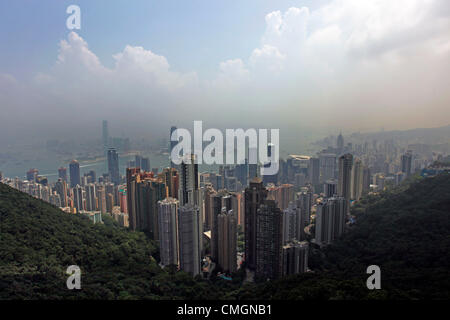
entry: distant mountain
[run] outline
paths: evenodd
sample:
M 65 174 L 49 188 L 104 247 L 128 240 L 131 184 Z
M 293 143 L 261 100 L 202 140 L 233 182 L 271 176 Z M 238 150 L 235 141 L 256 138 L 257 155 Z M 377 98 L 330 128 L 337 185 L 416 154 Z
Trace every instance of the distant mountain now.
M 426 144 L 432 146 L 433 150 L 448 152 L 450 141 L 450 125 L 434 128 L 419 128 L 407 130 L 377 131 L 379 132 L 357 132 L 345 135 L 344 134 L 345 143 L 349 142 L 358 143 L 370 142 L 377 140 L 379 144 L 384 141 L 393 139 L 400 144 L 406 146 L 409 144 Z M 323 147 L 332 146 L 336 146 L 336 137 L 330 136 L 316 142 L 314 143 Z

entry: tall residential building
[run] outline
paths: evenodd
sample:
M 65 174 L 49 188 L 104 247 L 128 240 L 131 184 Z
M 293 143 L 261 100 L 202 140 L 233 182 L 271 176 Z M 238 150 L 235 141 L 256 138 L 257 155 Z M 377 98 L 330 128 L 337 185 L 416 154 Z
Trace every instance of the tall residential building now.
M 401 170 L 404 174 L 405 172 L 406 177 L 408 177 L 411 175 L 412 171 L 412 154 L 409 150 L 408 152 L 402 155 L 401 158 Z
M 317 206 L 315 222 L 315 240 L 318 245 L 324 245 L 330 243 L 341 235 L 344 231 L 347 208 L 347 203 L 346 198 L 340 197 L 326 199 L 323 203 L 321 203 Z
M 361 198 L 363 191 L 363 183 L 364 167 L 361 160 L 359 159 L 355 159 L 354 164 L 352 168 L 352 172 L 351 195 L 351 199 L 353 199 L 357 201 Z
M 343 151 L 344 147 L 344 139 L 342 135 L 342 133 L 340 133 L 337 139 L 337 148 L 340 153 Z
M 178 211 L 178 228 L 179 250 L 180 269 L 186 272 L 193 274 L 194 276 L 200 274 L 201 270 L 202 249 L 202 241 L 203 231 L 200 211 L 199 208 L 188 203 L 184 206 L 180 207 Z
M 83 210 L 85 210 L 85 193 L 83 189 L 80 185 L 76 185 L 72 190 L 73 194 L 73 205 L 77 212 L 78 213 Z
M 172 198 L 178 198 L 179 182 L 179 178 L 177 170 L 173 168 L 165 168 L 162 173 L 164 177 L 164 181 L 168 190 L 168 196 Z
M 109 148 L 108 151 L 107 155 L 108 165 L 108 171 L 111 181 L 112 182 L 116 185 L 120 184 L 119 162 L 119 158 L 118 154 L 114 148 Z
M 61 178 L 59 178 L 57 182 L 55 184 L 55 190 L 59 196 L 60 198 L 60 203 L 61 207 L 65 207 L 68 206 L 68 198 L 67 185 L 66 181 Z
M 38 178 L 39 172 L 37 169 L 33 168 L 28 171 L 27 170 L 26 176 L 28 181 L 36 181 L 37 176 Z
M 256 268 L 255 275 L 263 279 L 278 279 L 282 274 L 282 256 L 283 234 L 283 216 L 281 210 L 276 205 L 275 201 L 271 200 L 265 200 L 260 206 L 257 212 L 257 224 L 256 247 Z
M 321 153 L 319 154 L 320 176 L 320 181 L 324 182 L 330 179 L 334 179 L 335 178 L 336 166 L 336 156 L 335 154 L 327 153 Z
M 320 163 L 319 158 L 310 158 L 309 162 L 308 171 L 308 179 L 310 183 L 314 186 L 318 185 L 319 184 L 320 172 Z
M 283 262 L 283 276 L 289 275 L 303 273 L 307 271 L 308 265 L 308 259 L 309 243 L 306 241 L 300 241 L 294 240 L 289 243 L 283 246 L 282 250 Z
M 178 198 L 180 202 L 180 206 L 183 206 L 188 203 L 194 206 L 199 206 L 199 182 L 198 165 L 196 162 L 196 158 L 194 154 L 192 154 L 184 157 L 182 162 L 180 166 L 179 190 L 179 194 Z
M 237 267 L 237 223 L 236 216 L 232 210 L 228 210 L 224 207 L 222 209 L 222 213 L 218 215 L 218 242 L 219 246 L 218 251 L 218 264 L 222 267 L 223 271 L 228 272 L 232 272 L 236 271 Z
M 73 188 L 78 185 L 81 185 L 81 183 L 80 166 L 78 162 L 79 161 L 74 160 L 73 159 L 69 165 L 70 183 L 70 187 Z
M 313 194 L 310 188 L 303 188 L 303 190 L 297 194 L 296 206 L 300 210 L 298 219 L 298 227 L 296 235 L 297 240 L 304 240 L 304 231 L 303 229 L 311 223 L 311 211 L 313 203 Z M 301 222 L 300 220 L 301 217 Z
M 336 196 L 337 194 L 337 182 L 333 179 L 329 179 L 331 180 L 327 180 L 324 184 L 324 193 L 326 198 L 330 198 Z
M 178 204 L 179 204 L 178 200 L 171 198 L 167 198 L 158 202 L 158 211 L 159 233 L 160 252 L 161 264 L 165 266 L 170 265 L 178 265 L 179 261 L 178 234 Z
M 300 210 L 296 206 L 295 202 L 291 202 L 288 207 L 284 210 L 283 211 L 283 243 L 285 244 L 295 239 L 296 239 L 297 227 L 297 220 L 298 214 Z
M 67 182 L 67 168 L 64 167 L 60 167 L 58 170 L 58 177 L 63 181 Z
M 244 196 L 245 202 L 245 228 L 244 226 L 245 234 L 245 260 L 248 268 L 252 270 L 256 270 L 256 257 L 257 223 L 257 212 L 260 206 L 267 197 L 267 190 L 264 188 L 262 180 L 257 177 L 251 180 L 248 188 L 246 188 Z
M 97 209 L 97 199 L 96 188 L 95 184 L 90 183 L 85 186 L 86 196 L 86 211 L 96 211 Z
M 370 170 L 368 167 L 364 167 L 363 170 L 363 179 L 362 194 L 366 194 L 369 193 L 370 189 L 370 185 L 371 177 Z
M 345 154 L 339 158 L 339 167 L 338 190 L 338 196 L 345 198 L 347 202 L 347 209 L 349 213 L 350 206 L 351 192 L 352 178 L 351 180 L 352 175 L 353 157 L 351 154 Z
M 130 227 L 134 230 L 140 230 L 149 232 L 151 238 L 155 240 L 159 239 L 158 210 L 157 202 L 167 197 L 167 191 L 163 179 L 159 177 L 155 177 L 152 172 L 142 172 L 137 168 L 129 169 L 127 171 L 127 190 L 129 218 Z

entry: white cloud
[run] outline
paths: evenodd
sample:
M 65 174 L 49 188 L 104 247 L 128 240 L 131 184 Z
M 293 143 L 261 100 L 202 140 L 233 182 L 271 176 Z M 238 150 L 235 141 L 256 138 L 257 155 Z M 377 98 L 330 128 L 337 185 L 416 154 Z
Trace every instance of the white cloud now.
M 166 57 L 142 47 L 128 45 L 120 52 L 114 55 L 115 65 L 111 68 L 105 67 L 83 38 L 73 32 L 61 42 L 58 57 L 52 70 L 38 74 L 28 88 L 22 88 L 31 98 L 14 99 L 12 90 L 2 99 L 10 102 L 10 109 L 21 110 L 17 121 L 34 121 L 58 114 L 64 119 L 71 119 L 74 123 L 108 117 L 126 118 L 132 114 L 147 127 L 167 127 L 171 121 L 189 123 L 200 116 L 205 120 L 228 121 L 228 125 L 243 126 L 246 118 L 280 127 L 284 125 L 325 127 L 345 125 L 358 128 L 425 126 L 440 125 L 450 121 L 450 93 L 447 89 L 450 77 L 450 2 L 446 0 L 382 0 L 372 1 L 350 0 L 332 0 L 326 5 L 315 10 L 302 7 L 268 13 L 265 18 L 266 28 L 261 31 L 260 44 L 245 56 L 220 62 L 214 80 L 198 79 L 196 72 L 180 73 L 172 69 Z M 0 89 L 9 86 L 20 87 L 8 76 L 0 75 Z M 24 113 L 27 105 L 37 105 L 38 112 L 34 117 Z M 211 124 L 218 126 L 225 123 Z

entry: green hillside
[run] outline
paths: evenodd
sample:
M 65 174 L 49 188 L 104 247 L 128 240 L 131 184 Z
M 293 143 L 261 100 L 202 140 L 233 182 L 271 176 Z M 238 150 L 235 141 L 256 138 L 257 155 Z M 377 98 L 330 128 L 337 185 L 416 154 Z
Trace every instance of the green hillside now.
M 203 294 L 214 297 L 215 293 L 209 292 L 206 282 L 194 281 L 191 276 L 181 272 L 176 274 L 161 270 L 152 256 L 156 254 L 156 245 L 140 232 L 130 232 L 116 225 L 112 219 L 105 217 L 105 225 L 94 225 L 87 217 L 65 213 L 49 204 L 20 192 L 0 183 L 0 299 L 75 299 L 92 298 L 96 299 L 179 298 L 204 298 Z M 68 290 L 66 286 L 66 270 L 69 265 L 78 265 L 81 269 L 81 290 Z
M 437 177 L 425 179 L 376 196 L 368 197 L 355 206 L 353 212 L 356 216 L 356 222 L 343 237 L 331 245 L 321 250 L 316 248 L 312 250 L 309 264 L 315 273 L 298 276 L 259 286 L 256 293 L 258 297 L 281 299 L 307 299 L 311 298 L 334 299 L 450 299 L 450 174 L 443 174 Z M 366 270 L 369 265 L 378 265 L 381 270 L 381 290 L 368 290 L 366 286 L 367 275 Z M 244 292 L 242 297 L 248 297 L 249 293 Z

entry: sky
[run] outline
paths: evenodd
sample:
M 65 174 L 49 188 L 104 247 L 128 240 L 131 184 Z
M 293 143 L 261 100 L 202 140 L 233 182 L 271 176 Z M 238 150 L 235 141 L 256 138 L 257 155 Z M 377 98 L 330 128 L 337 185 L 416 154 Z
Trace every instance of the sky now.
M 119 132 L 132 136 L 166 137 L 170 125 L 191 128 L 193 120 L 203 120 L 205 127 L 228 128 L 280 128 L 280 135 L 287 131 L 292 136 L 308 132 L 367 131 L 441 126 L 450 124 L 450 2 L 446 0 L 379 0 L 277 1 L 259 0 L 237 1 L 92 1 L 30 1 L 19 0 L 0 2 L 0 143 L 10 143 L 16 139 L 99 136 L 102 118 Z M 66 8 L 73 3 L 81 8 L 81 30 L 68 30 L 66 26 Z

